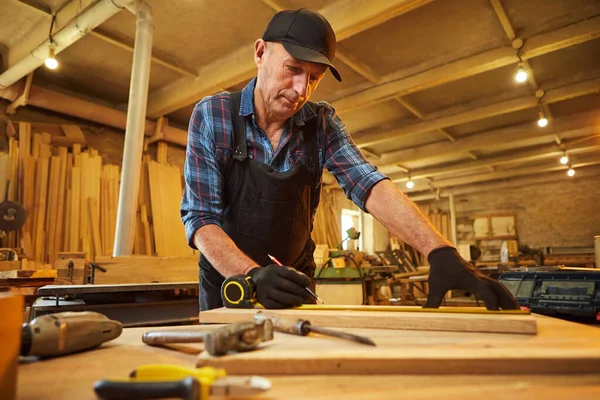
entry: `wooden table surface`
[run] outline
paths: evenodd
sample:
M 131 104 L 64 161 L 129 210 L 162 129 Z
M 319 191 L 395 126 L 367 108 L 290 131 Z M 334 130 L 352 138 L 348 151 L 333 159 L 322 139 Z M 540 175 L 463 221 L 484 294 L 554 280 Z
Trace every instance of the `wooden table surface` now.
M 438 399 L 458 398 L 462 400 L 523 399 L 600 399 L 600 374 L 576 374 L 544 375 L 530 371 L 512 375 L 336 375 L 307 375 L 269 376 L 274 387 L 256 399 L 319 399 L 336 398 L 340 400 L 353 399 Z M 165 348 L 151 347 L 142 343 L 140 335 L 149 330 L 185 330 L 191 327 L 174 327 L 125 329 L 121 337 L 94 350 L 53 359 L 32 362 L 22 361 L 18 373 L 18 399 L 95 399 L 93 385 L 96 380 L 112 377 L 125 378 L 133 368 L 141 365 L 162 363 L 194 367 L 200 345 L 179 346 L 179 351 Z M 569 343 L 575 347 L 582 337 L 600 337 L 600 329 L 541 316 L 537 316 L 540 340 L 562 347 Z M 460 341 L 462 334 L 457 332 L 431 332 L 382 330 L 376 329 L 348 329 L 348 331 L 369 336 L 377 342 L 389 343 L 394 340 L 403 344 L 396 352 L 412 342 L 416 346 L 432 347 L 436 342 Z M 500 334 L 480 334 L 480 340 L 498 340 Z M 509 340 L 515 335 L 506 333 L 504 339 Z M 325 338 L 305 338 L 316 342 Z M 397 339 L 390 339 L 392 332 L 397 333 Z M 426 335 L 433 339 L 423 340 Z

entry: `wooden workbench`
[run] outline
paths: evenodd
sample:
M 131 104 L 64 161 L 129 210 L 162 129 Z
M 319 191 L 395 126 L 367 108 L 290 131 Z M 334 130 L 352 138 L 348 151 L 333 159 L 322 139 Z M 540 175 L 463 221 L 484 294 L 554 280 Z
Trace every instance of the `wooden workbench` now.
M 353 399 L 415 399 L 458 398 L 462 400 L 513 399 L 600 399 L 600 374 L 540 375 L 533 371 L 511 375 L 351 375 L 332 375 L 270 376 L 274 388 L 257 399 L 324 399 L 337 397 L 344 400 Z M 195 365 L 197 357 L 194 347 L 180 347 L 187 352 L 147 346 L 141 342 L 141 335 L 150 328 L 126 328 L 121 337 L 95 350 L 40 362 L 22 363 L 19 367 L 18 399 L 94 399 L 93 385 L 96 380 L 109 377 L 126 377 L 132 369 L 140 365 L 161 363 L 176 364 L 190 367 Z M 600 336 L 600 328 L 587 326 L 536 315 L 539 331 L 533 345 L 548 346 L 573 347 L 575 353 L 582 350 L 580 337 Z M 421 346 L 429 348 L 446 343 L 461 341 L 461 333 L 449 332 L 396 331 L 372 329 L 349 329 L 348 331 L 369 336 L 377 342 L 399 351 L 403 348 Z M 514 335 L 480 334 L 480 346 L 488 340 L 491 346 L 500 339 L 511 340 Z M 293 338 L 304 339 L 306 343 L 329 340 L 321 337 Z M 190 327 L 169 327 L 155 329 L 182 330 Z M 276 340 L 286 340 L 287 335 L 276 333 Z M 478 352 L 477 345 L 471 351 Z

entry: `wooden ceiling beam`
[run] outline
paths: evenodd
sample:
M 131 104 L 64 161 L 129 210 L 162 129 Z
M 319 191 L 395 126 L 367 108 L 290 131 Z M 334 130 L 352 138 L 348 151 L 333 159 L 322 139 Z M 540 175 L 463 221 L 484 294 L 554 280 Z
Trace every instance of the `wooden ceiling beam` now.
M 507 36 L 510 40 L 514 40 L 516 38 L 516 34 L 500 0 L 489 0 Z
M 432 182 L 433 188 L 444 188 L 495 180 L 511 178 L 516 176 L 531 175 L 556 171 L 567 171 L 569 166 L 560 164 L 556 162 L 552 162 L 543 165 L 529 166 L 498 171 L 439 180 Z M 576 169 L 600 164 L 600 157 L 595 155 L 577 159 L 571 166 Z
M 374 130 L 367 130 L 354 134 L 353 138 L 359 147 L 365 147 L 396 139 L 402 135 L 423 133 L 439 129 L 462 124 L 512 112 L 537 107 L 540 100 L 534 95 L 532 96 L 525 96 L 497 103 L 479 107 L 452 115 L 412 124 L 390 130 L 378 128 Z M 542 101 L 547 104 L 562 101 L 600 91 L 600 77 L 582 82 L 547 91 Z
M 509 18 L 502 4 L 501 0 L 489 0 L 507 36 L 513 43 L 513 47 L 520 48 L 514 45 L 516 43 L 522 44 L 523 43 L 520 39 L 516 42 L 517 37 Z M 528 80 L 533 90 L 537 92 L 539 88 L 535 75 L 528 61 L 524 59 L 523 66 L 528 74 Z M 541 107 L 546 118 L 550 120 L 553 118 L 550 110 L 547 104 L 542 104 Z
M 541 160 L 554 157 L 557 159 L 564 153 L 558 145 L 552 143 L 550 144 L 540 145 L 533 149 L 524 150 L 513 152 L 509 154 L 454 164 L 441 166 L 437 166 L 411 170 L 411 179 L 433 178 L 466 172 L 489 167 L 500 166 Z M 585 137 L 586 141 L 582 141 L 578 138 L 563 142 L 569 156 L 587 153 L 600 150 L 600 136 L 595 136 Z M 408 181 L 408 174 L 402 173 L 398 173 L 387 176 L 394 182 L 403 182 Z
M 517 64 L 519 60 L 514 49 L 510 47 L 503 47 L 466 58 L 408 76 L 401 76 L 398 72 L 390 74 L 382 78 L 383 83 L 373 87 L 357 89 L 357 92 L 333 101 L 332 104 L 339 113 L 343 113 L 359 107 L 372 105 L 399 96 L 403 96 L 415 92 L 474 75 L 513 64 Z M 529 38 L 522 47 L 520 53 L 522 59 L 526 60 L 592 40 L 600 36 L 600 15 L 587 20 Z
M 457 196 L 463 196 L 471 194 L 492 191 L 505 190 L 560 181 L 565 181 L 569 179 L 577 180 L 583 178 L 587 178 L 600 176 L 600 166 L 590 166 L 577 169 L 575 176 L 570 178 L 566 176 L 564 171 L 560 171 L 548 172 L 531 176 L 524 176 L 511 178 L 501 181 L 460 186 L 455 188 L 441 190 L 439 196 L 446 197 L 451 193 Z M 435 191 L 425 193 L 409 194 L 410 199 L 417 202 L 436 200 L 437 195 Z
M 156 56 L 152 55 L 151 58 L 153 62 L 180 74 L 194 78 L 198 78 L 197 72 L 185 67 L 179 66 L 183 63 L 179 61 L 175 62 L 171 62 Z M 134 47 L 126 43 L 107 34 L 101 32 L 97 30 L 94 30 L 87 33 L 105 42 L 130 52 L 133 52 Z M 15 3 L 25 6 L 34 11 L 42 15 L 49 17 L 51 17 L 52 13 L 50 9 L 46 10 L 25 2 L 16 0 L 11 0 Z
M 199 79 L 192 79 L 184 77 L 151 93 L 148 100 L 148 115 L 156 118 L 197 101 L 204 97 L 249 79 L 255 75 L 256 69 L 253 57 L 253 43 L 247 43 L 225 56 L 198 70 Z M 341 41 L 370 28 L 430 2 L 432 0 L 382 0 L 365 2 L 364 0 L 340 0 L 318 11 L 328 19 L 336 33 L 337 40 Z
M 522 141 L 534 138 L 547 136 L 552 137 L 556 135 L 562 138 L 572 136 L 585 136 L 600 133 L 600 115 L 596 110 L 592 110 L 555 118 L 553 123 L 544 128 L 539 128 L 534 121 L 505 128 L 491 130 L 461 138 L 458 142 L 450 143 L 443 141 L 382 154 L 377 163 L 379 167 L 388 166 L 451 154 L 463 154 L 467 151 L 482 149 L 513 142 Z
M 399 96 L 394 98 L 397 102 L 403 106 L 403 107 L 422 121 L 425 119 L 425 115 L 406 99 Z M 453 142 L 457 140 L 456 138 L 446 131 L 440 128 L 435 130 L 440 133 L 444 136 L 444 137 Z
M 179 74 L 193 78 L 198 78 L 198 73 L 190 68 L 179 66 L 184 63 L 180 62 L 182 61 L 171 62 L 157 56 L 153 55 L 152 54 L 151 59 L 153 62 Z M 88 32 L 88 34 L 114 46 L 118 47 L 129 52 L 133 53 L 134 47 L 124 42 L 109 35 L 96 30 Z

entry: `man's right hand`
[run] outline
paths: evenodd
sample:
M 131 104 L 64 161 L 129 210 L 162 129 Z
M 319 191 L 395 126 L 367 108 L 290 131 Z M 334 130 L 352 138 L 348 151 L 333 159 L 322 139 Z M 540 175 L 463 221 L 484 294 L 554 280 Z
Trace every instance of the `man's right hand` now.
M 281 266 L 275 264 L 271 264 L 263 268 L 254 268 L 248 272 L 256 286 L 256 292 L 257 301 L 266 308 L 271 309 L 277 309 L 288 308 L 301 305 L 307 297 L 308 293 L 305 288 L 310 285 L 310 279 L 305 275 L 291 267 Z

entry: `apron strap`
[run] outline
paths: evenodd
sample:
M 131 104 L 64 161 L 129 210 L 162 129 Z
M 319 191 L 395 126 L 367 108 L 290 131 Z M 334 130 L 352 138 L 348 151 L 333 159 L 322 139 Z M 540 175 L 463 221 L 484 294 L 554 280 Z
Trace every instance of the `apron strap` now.
M 318 129 L 318 122 L 319 118 L 317 116 L 305 122 L 305 126 L 303 128 L 304 144 L 304 148 L 307 155 L 307 166 L 311 168 L 315 168 L 319 165 L 317 133 Z M 310 102 L 306 105 L 311 108 L 318 114 L 316 109 Z
M 247 156 L 246 133 L 244 116 L 240 115 L 241 99 L 242 91 L 237 91 L 230 94 L 230 112 L 233 130 L 233 136 L 234 158 L 239 161 L 243 161 Z

